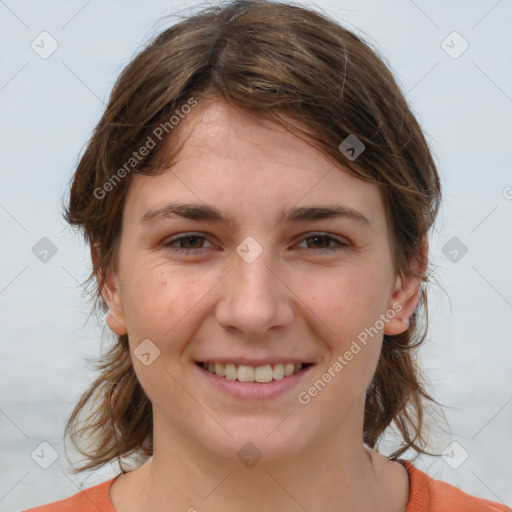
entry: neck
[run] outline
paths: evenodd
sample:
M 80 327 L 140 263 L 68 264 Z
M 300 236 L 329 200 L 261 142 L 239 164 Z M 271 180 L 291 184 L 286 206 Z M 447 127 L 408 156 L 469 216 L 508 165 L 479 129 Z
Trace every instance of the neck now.
M 156 425 L 164 426 L 164 421 L 155 422 L 154 439 L 154 456 L 133 473 L 138 472 L 137 484 L 129 501 L 138 505 L 132 509 L 152 511 L 182 510 L 192 512 L 204 510 L 219 511 L 240 509 L 249 512 L 259 512 L 263 510 L 278 510 L 282 512 L 295 512 L 301 509 L 310 512 L 368 511 L 400 510 L 395 497 L 393 504 L 388 484 L 384 481 L 382 471 L 385 457 L 367 449 L 362 442 L 362 436 L 355 442 L 354 432 L 333 433 L 292 457 L 270 461 L 264 457 L 252 467 L 244 467 L 236 457 L 221 458 L 204 450 L 184 433 L 175 431 L 169 436 L 169 429 L 158 429 Z M 121 512 L 130 509 L 120 507 Z

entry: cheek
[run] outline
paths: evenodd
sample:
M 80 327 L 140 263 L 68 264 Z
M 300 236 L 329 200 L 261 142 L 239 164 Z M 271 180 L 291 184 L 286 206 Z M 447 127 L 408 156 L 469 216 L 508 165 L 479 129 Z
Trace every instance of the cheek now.
M 125 305 L 125 312 L 130 346 L 135 372 L 140 383 L 154 406 L 164 409 L 169 402 L 179 404 L 180 414 L 188 414 L 187 407 L 193 407 L 184 399 L 181 386 L 177 385 L 175 378 L 181 379 L 182 372 L 181 357 L 194 330 L 198 317 L 206 314 L 201 300 L 212 286 L 208 286 L 208 279 L 201 279 L 188 269 L 179 270 L 166 268 L 162 265 L 146 266 L 145 272 L 133 272 L 130 284 L 130 291 L 126 290 L 128 299 Z M 137 348 L 147 338 L 160 350 L 151 364 L 147 366 L 137 360 Z M 150 348 L 153 354 L 157 353 L 154 348 Z
M 202 299 L 214 285 L 205 276 L 187 269 L 173 269 L 157 264 L 150 266 L 141 264 L 137 267 L 146 271 L 133 272 L 129 287 L 125 295 L 127 299 L 124 307 L 129 335 L 133 337 L 155 339 L 156 342 L 163 342 L 167 337 L 177 339 L 176 336 L 171 336 L 171 332 L 177 328 L 187 316 L 196 314 Z
M 315 333 L 327 349 L 321 365 L 322 371 L 327 373 L 324 377 L 330 381 L 329 389 L 323 399 L 339 406 L 340 396 L 344 396 L 349 403 L 366 390 L 373 376 L 380 355 L 382 343 L 382 326 L 378 319 L 387 306 L 389 279 L 382 261 L 375 260 L 370 264 L 353 265 L 342 268 L 331 269 L 309 276 L 306 281 L 296 282 L 301 288 L 296 295 L 309 298 L 304 301 L 314 314 L 310 318 L 316 318 L 314 325 L 319 326 L 319 331 Z
M 379 281 L 378 272 L 372 272 L 372 267 L 363 267 L 351 266 L 351 268 L 335 269 L 328 275 L 318 276 L 313 280 L 303 283 L 299 296 L 311 298 L 305 302 L 314 314 L 311 318 L 316 318 L 314 325 L 319 326 L 319 331 L 313 334 L 324 349 L 318 370 L 302 388 L 297 398 L 300 404 L 308 404 L 303 413 L 311 417 L 323 417 L 325 425 L 336 426 L 348 415 L 355 403 L 364 403 L 364 395 L 373 377 L 380 356 L 382 341 L 382 333 L 380 329 L 376 332 L 371 330 L 385 307 L 383 299 L 385 281 Z
M 334 344 L 343 344 L 350 338 L 358 335 L 361 330 L 374 324 L 376 320 L 386 307 L 388 298 L 387 293 L 388 282 L 376 261 L 373 265 L 354 265 L 343 267 L 319 269 L 315 272 L 308 272 L 306 280 L 303 276 L 296 276 L 294 287 L 298 296 L 303 300 L 308 309 L 312 312 L 325 324 L 334 340 Z

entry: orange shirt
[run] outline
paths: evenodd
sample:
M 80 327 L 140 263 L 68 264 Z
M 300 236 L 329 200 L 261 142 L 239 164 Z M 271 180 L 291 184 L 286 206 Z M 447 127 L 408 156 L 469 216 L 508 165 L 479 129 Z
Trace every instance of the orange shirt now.
M 409 474 L 409 499 L 406 512 L 512 512 L 510 507 L 495 502 L 469 495 L 456 487 L 440 480 L 435 480 L 405 460 L 399 460 L 406 468 Z M 109 489 L 115 478 L 80 492 L 66 499 L 46 505 L 26 510 L 22 512 L 116 512 L 109 498 Z

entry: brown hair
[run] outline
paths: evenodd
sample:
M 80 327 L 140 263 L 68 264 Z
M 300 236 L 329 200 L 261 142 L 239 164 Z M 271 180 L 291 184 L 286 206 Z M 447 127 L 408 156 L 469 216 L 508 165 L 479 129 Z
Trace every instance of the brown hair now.
M 133 172 L 155 175 L 171 155 L 155 150 L 134 159 L 134 152 L 165 127 L 166 135 L 172 128 L 169 118 L 185 110 L 187 102 L 216 97 L 277 121 L 357 177 L 378 184 L 385 203 L 395 270 L 400 275 L 411 275 L 413 261 L 419 261 L 421 241 L 434 223 L 441 195 L 436 167 L 421 129 L 389 69 L 369 44 L 322 13 L 288 3 L 243 0 L 205 8 L 163 31 L 127 65 L 116 82 L 105 110 L 81 158 L 73 178 L 65 219 L 71 224 L 81 228 L 88 243 L 101 249 L 88 281 L 96 283 L 95 296 L 102 306 L 101 291 L 107 271 L 116 271 L 118 243 L 124 202 Z M 82 396 L 65 427 L 75 447 L 89 459 L 75 473 L 111 462 L 132 455 L 146 457 L 152 455 L 152 407 L 133 370 L 127 335 L 122 335 L 98 361 L 99 376 Z M 424 341 L 427 327 L 427 275 L 422 275 L 421 298 L 406 332 L 395 336 L 385 335 L 379 363 L 365 399 L 364 442 L 373 449 L 392 421 L 402 439 L 401 445 L 388 457 L 393 460 L 410 448 L 425 454 L 424 399 L 437 403 L 427 392 L 414 350 Z M 349 135 L 355 135 L 366 147 L 354 161 L 338 147 Z M 89 438 L 91 444 L 83 450 L 79 441 Z

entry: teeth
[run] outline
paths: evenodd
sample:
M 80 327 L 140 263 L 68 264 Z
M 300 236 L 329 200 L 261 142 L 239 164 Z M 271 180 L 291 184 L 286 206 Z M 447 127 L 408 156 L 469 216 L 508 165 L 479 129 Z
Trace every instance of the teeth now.
M 225 364 L 224 369 L 225 377 L 231 380 L 236 380 L 237 378 L 237 367 L 233 364 Z M 223 364 L 219 363 L 221 367 L 222 365 Z
M 292 375 L 295 369 L 295 365 L 292 363 L 288 363 L 284 365 L 284 373 L 285 377 Z
M 243 365 L 239 365 L 238 368 L 237 376 L 239 381 L 244 382 L 253 382 L 254 380 L 254 373 L 255 375 L 254 367 L 250 366 Z
M 272 365 L 269 364 L 261 366 L 255 367 L 247 365 L 236 365 L 231 363 L 225 364 L 208 362 L 210 363 L 201 363 L 201 366 L 206 369 L 211 373 L 220 377 L 224 377 L 230 380 L 237 380 L 241 382 L 253 382 L 266 383 L 275 380 L 279 380 L 288 377 L 297 372 L 304 366 L 302 363 L 279 363 Z
M 272 366 L 268 364 L 269 365 L 260 366 L 255 368 L 254 373 L 254 380 L 261 383 L 270 382 L 273 380 L 273 370 Z
M 273 368 L 273 379 L 278 380 L 284 378 L 284 365 L 282 364 L 275 364 Z
M 225 376 L 225 372 L 224 365 L 219 363 L 215 363 L 215 369 L 214 367 L 215 372 L 217 375 L 222 377 Z M 209 369 L 211 372 L 210 368 Z

